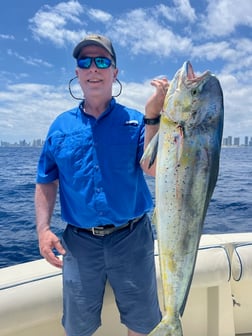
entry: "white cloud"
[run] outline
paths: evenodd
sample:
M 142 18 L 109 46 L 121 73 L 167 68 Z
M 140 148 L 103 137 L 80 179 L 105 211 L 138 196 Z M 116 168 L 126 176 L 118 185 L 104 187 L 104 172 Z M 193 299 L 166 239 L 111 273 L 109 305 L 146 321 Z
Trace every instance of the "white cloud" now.
M 150 84 L 150 80 L 148 80 L 143 83 L 129 82 L 122 82 L 123 88 L 122 95 L 117 98 L 118 102 L 125 105 L 138 110 L 144 113 L 145 106 L 146 102 L 149 97 L 154 91 L 153 87 Z
M 54 7 L 47 6 L 49 7 L 47 8 L 53 9 L 53 12 L 57 13 L 60 16 L 62 16 L 68 20 L 75 23 L 81 24 L 82 22 L 79 20 L 78 15 L 83 12 L 83 8 L 78 1 L 77 1 L 71 0 L 73 1 L 63 2 L 60 3 Z
M 196 20 L 196 16 L 194 8 L 191 7 L 190 2 L 189 0 L 174 0 L 174 3 L 176 7 L 177 15 L 178 16 L 182 16 L 182 17 L 187 19 L 188 21 L 193 22 Z
M 54 7 L 47 5 L 41 8 L 30 21 L 30 29 L 32 30 L 34 37 L 39 40 L 42 39 L 50 40 L 58 46 L 64 46 L 66 41 L 70 41 L 70 42 L 79 40 L 79 36 L 85 35 L 85 31 L 81 30 L 76 32 L 69 28 L 67 28 L 69 22 L 84 25 L 83 21 L 80 21 L 79 16 L 83 11 L 82 7 L 78 1 L 71 1 L 60 3 Z
M 232 39 L 225 41 L 213 42 L 209 42 L 200 44 L 193 47 L 191 55 L 196 59 L 207 60 L 211 61 L 218 60 L 223 61 L 222 72 L 228 74 L 232 74 L 239 77 L 240 81 L 244 84 L 251 83 L 252 80 L 251 71 L 249 71 L 252 67 L 252 40 L 244 38 L 242 39 Z
M 219 42 L 209 42 L 201 44 L 195 45 L 193 46 L 191 55 L 195 58 L 211 60 L 220 59 L 226 58 L 225 55 L 230 57 L 232 53 L 229 42 L 225 41 L 221 41 Z
M 34 35 L 37 39 L 46 39 L 61 47 L 67 42 L 77 42 L 80 36 L 84 36 L 88 32 L 87 21 L 85 17 L 90 17 L 104 24 L 107 31 L 107 35 L 112 37 L 118 44 L 123 46 L 128 45 L 131 50 L 132 54 L 136 54 L 150 52 L 162 56 L 168 56 L 172 53 L 179 53 L 190 50 L 191 46 L 191 39 L 185 36 L 180 35 L 172 30 L 166 22 L 167 20 L 178 21 L 182 21 L 182 17 L 190 21 L 195 21 L 195 13 L 187 0 L 175 0 L 176 7 L 171 8 L 163 5 L 158 5 L 153 8 L 141 9 L 135 9 L 115 18 L 109 13 L 101 10 L 84 8 L 78 2 L 71 2 L 60 4 L 54 7 L 46 6 L 39 10 L 30 21 L 32 30 Z M 69 23 L 82 23 L 86 30 L 67 29 Z M 72 3 L 75 3 L 77 9 L 75 12 L 67 10 L 65 13 L 64 8 L 71 8 Z
M 135 9 L 114 17 L 109 13 L 99 9 L 91 8 L 81 4 L 77 1 L 62 2 L 55 6 L 46 5 L 40 9 L 30 21 L 34 36 L 38 39 L 46 39 L 61 47 L 68 43 L 72 44 L 78 41 L 80 37 L 92 30 L 92 26 L 88 25 L 90 18 L 104 25 L 103 32 L 120 45 L 129 47 L 132 55 L 147 53 L 155 54 L 163 57 L 185 54 L 212 60 L 219 58 L 224 59 L 231 59 L 235 52 L 227 41 L 207 40 L 208 34 L 221 36 L 231 33 L 239 25 L 252 25 L 252 8 L 247 0 L 208 0 L 208 6 L 204 15 L 199 16 L 191 5 L 189 0 L 173 0 L 173 5 L 167 6 L 161 3 L 153 7 Z M 204 40 L 204 44 L 200 43 Z
M 252 40 L 243 38 L 241 39 L 235 39 L 231 40 L 231 42 L 233 50 L 231 57 L 227 58 L 226 60 L 228 61 L 224 67 L 223 66 L 223 71 L 234 73 L 236 73 L 242 70 L 243 72 L 243 78 L 239 78 L 244 82 L 242 83 L 251 83 L 252 79 L 251 73 L 252 65 Z
M 157 17 L 150 14 L 150 11 L 141 9 L 137 9 L 128 13 L 122 17 L 115 20 L 110 28 L 110 34 L 121 46 L 127 46 L 132 54 L 136 54 L 149 53 L 159 55 L 160 57 L 164 56 L 168 56 L 173 53 L 180 53 L 184 51 L 188 51 L 191 47 L 191 41 L 189 38 L 180 36 L 172 31 L 172 29 L 168 28 L 160 22 Z
M 106 23 L 107 22 L 111 20 L 112 19 L 112 15 L 108 13 L 98 9 L 90 9 L 89 11 L 89 15 L 96 20 L 102 22 Z
M 203 16 L 201 25 L 210 35 L 221 36 L 226 36 L 232 33 L 239 26 L 245 26 L 252 27 L 252 10 L 251 1 L 247 0 L 208 0 L 207 14 L 204 18 Z
M 225 113 L 224 130 L 224 135 L 226 136 L 236 134 L 242 137 L 251 135 L 252 124 L 252 120 L 250 116 L 252 112 L 251 105 L 252 107 L 252 83 L 245 85 L 241 82 L 237 76 L 227 73 L 222 73 L 218 75 L 223 89 L 224 99 L 224 109 Z
M 0 34 L 0 39 L 7 40 L 13 40 L 16 38 L 12 35 L 4 34 Z
M 153 8 L 152 9 L 152 15 L 157 17 L 157 21 L 161 17 L 165 18 L 167 21 L 174 22 L 179 22 L 183 21 L 185 24 L 185 21 L 192 22 L 196 21 L 196 16 L 194 8 L 192 8 L 189 1 L 187 0 L 173 0 L 174 4 L 174 6 L 169 6 L 165 5 L 162 3 L 157 5 Z
M 26 64 L 28 64 L 34 66 L 44 66 L 50 68 L 53 66 L 53 65 L 47 62 L 42 59 L 33 58 L 29 56 L 30 57 L 25 56 L 27 57 L 21 55 L 14 51 L 10 49 L 8 49 L 7 52 L 8 55 L 11 56 L 15 57 L 20 60 Z
M 175 22 L 177 21 L 177 17 L 175 11 L 175 9 L 171 7 L 167 6 L 163 4 L 158 4 L 153 12 L 153 16 L 156 16 L 158 18 L 159 16 L 163 17 L 167 20 L 171 22 Z
M 0 135 L 4 134 L 4 141 L 17 141 L 21 139 L 26 139 L 29 141 L 36 139 L 45 137 L 49 126 L 54 118 L 63 111 L 73 106 L 73 100 L 65 94 L 65 87 L 48 85 L 42 85 L 34 83 L 22 83 L 20 84 L 8 85 L 4 91 L 0 92 L 0 99 L 3 103 L 0 107 Z M 29 128 L 29 132 L 27 132 L 28 124 L 33 126 Z

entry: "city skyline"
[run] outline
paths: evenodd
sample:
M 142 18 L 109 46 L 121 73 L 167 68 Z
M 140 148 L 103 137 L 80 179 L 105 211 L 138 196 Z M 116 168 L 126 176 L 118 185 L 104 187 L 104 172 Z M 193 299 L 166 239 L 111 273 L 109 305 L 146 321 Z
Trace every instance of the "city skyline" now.
M 44 139 L 34 139 L 30 142 L 29 143 L 26 139 L 22 139 L 17 142 L 10 142 L 2 140 L 0 140 L 0 147 L 11 147 L 15 146 L 22 147 L 42 147 L 44 143 Z M 244 138 L 233 136 L 229 136 L 227 137 L 223 137 L 222 140 L 222 145 L 225 146 L 252 146 L 252 136 L 244 136 Z

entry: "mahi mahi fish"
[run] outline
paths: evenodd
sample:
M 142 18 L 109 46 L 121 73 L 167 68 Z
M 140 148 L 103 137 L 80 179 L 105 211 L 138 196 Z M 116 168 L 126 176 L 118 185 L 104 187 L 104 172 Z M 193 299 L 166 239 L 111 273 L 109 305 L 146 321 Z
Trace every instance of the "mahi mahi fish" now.
M 223 95 L 220 83 L 216 76 L 209 71 L 196 76 L 191 64 L 188 60 L 175 75 L 170 84 L 165 100 L 161 118 L 159 131 L 150 143 L 143 156 L 142 161 L 148 159 L 151 163 L 156 157 L 156 180 L 154 221 L 156 225 L 164 305 L 164 315 L 161 321 L 149 335 L 154 336 L 183 336 L 181 318 L 185 307 L 193 276 L 199 243 L 208 206 L 216 184 L 219 168 L 219 162 L 222 138 L 224 112 L 223 103 Z

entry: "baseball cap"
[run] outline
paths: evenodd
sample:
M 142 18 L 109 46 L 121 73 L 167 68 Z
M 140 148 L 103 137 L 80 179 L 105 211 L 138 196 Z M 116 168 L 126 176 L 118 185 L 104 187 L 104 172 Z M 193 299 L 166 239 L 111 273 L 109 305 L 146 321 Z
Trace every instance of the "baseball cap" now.
M 112 57 L 116 66 L 116 56 L 115 51 L 113 47 L 112 43 L 107 37 L 100 35 L 94 34 L 90 34 L 92 35 L 88 35 L 76 45 L 73 51 L 73 57 L 77 59 L 83 47 L 90 45 L 96 45 L 101 47 L 107 50 Z

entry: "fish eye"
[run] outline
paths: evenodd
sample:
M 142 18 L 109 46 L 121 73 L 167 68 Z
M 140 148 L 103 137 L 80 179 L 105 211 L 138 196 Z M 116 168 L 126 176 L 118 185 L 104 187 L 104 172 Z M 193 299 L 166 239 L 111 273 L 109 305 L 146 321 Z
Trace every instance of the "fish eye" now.
M 194 96 L 198 93 L 198 92 L 197 88 L 193 88 L 191 91 L 191 95 Z

